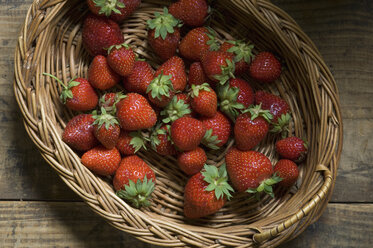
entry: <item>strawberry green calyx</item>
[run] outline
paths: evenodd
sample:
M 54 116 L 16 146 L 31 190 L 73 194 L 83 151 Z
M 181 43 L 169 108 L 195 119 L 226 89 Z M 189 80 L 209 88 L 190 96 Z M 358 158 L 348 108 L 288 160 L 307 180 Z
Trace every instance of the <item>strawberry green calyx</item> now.
M 129 201 L 134 207 L 138 208 L 143 207 L 147 207 L 151 205 L 150 201 L 151 195 L 154 190 L 155 185 L 152 179 L 148 180 L 146 176 L 145 176 L 142 181 L 139 178 L 136 183 L 131 180 L 129 180 L 129 184 L 124 186 L 126 188 L 123 190 L 118 190 L 116 193 L 117 196 L 124 199 Z
M 47 73 L 44 72 L 43 75 L 48 76 L 56 80 L 63 88 L 63 89 L 60 95 L 60 98 L 64 105 L 66 103 L 67 99 L 70 99 L 74 97 L 72 92 L 71 89 L 71 88 L 79 85 L 81 83 L 73 80 L 77 79 L 75 78 L 77 77 L 72 78 L 67 84 L 67 86 L 59 79 L 55 76 L 51 74 Z
M 113 45 L 108 48 L 107 49 L 109 55 L 113 49 L 118 50 L 122 48 L 128 49 L 131 47 L 127 44 L 123 43 L 118 45 Z
M 151 146 L 154 151 L 157 151 L 157 146 L 161 143 L 159 139 L 158 140 L 158 135 L 167 135 L 167 140 L 170 141 L 171 141 L 170 132 L 170 125 L 166 125 L 167 130 L 163 129 L 161 129 L 162 123 L 159 123 L 153 130 L 151 134 L 150 139 Z
M 165 7 L 162 14 L 157 12 L 155 12 L 155 18 L 147 21 L 148 27 L 150 29 L 155 29 L 155 33 L 154 37 L 155 39 L 159 37 L 160 37 L 164 40 L 165 40 L 168 33 L 174 33 L 174 28 L 177 27 L 181 27 L 182 25 L 179 20 L 175 18 L 175 17 L 168 13 L 168 9 Z
M 227 173 L 225 163 L 218 168 L 214 166 L 210 165 L 204 165 L 204 169 L 201 173 L 204 177 L 204 181 L 205 181 L 210 184 L 205 188 L 205 191 L 215 191 L 215 196 L 218 200 L 221 198 L 225 197 L 229 200 L 232 196 L 230 192 L 234 192 L 234 189 L 229 185 L 228 180 L 228 175 Z
M 199 92 L 202 90 L 210 92 L 211 90 L 211 89 L 208 83 L 204 83 L 200 85 L 193 85 L 191 86 L 190 97 L 193 98 L 197 97 L 199 96 Z
M 153 79 L 147 88 L 146 94 L 147 93 L 151 92 L 151 94 L 152 98 L 162 100 L 162 96 L 170 97 L 170 91 L 174 91 L 173 85 L 171 80 L 172 76 L 170 75 L 163 75 L 162 71 L 161 74 L 157 76 L 154 80 Z
M 264 110 L 261 108 L 261 104 L 253 106 L 251 106 L 247 109 L 241 112 L 243 113 L 247 113 L 248 111 L 251 115 L 251 120 L 253 120 L 259 117 L 259 116 L 263 117 L 266 121 L 271 122 L 272 118 L 273 120 L 273 115 L 271 114 L 269 110 Z
M 114 102 L 115 103 L 111 104 L 112 99 L 106 99 L 106 93 L 101 97 L 99 101 L 100 101 L 100 106 L 102 106 L 105 108 L 106 112 L 111 114 L 115 116 L 116 112 L 116 107 L 117 103 L 119 103 L 122 99 L 126 98 L 126 95 L 121 92 L 117 92 L 115 95 Z
M 254 45 L 249 45 L 249 43 L 246 43 L 240 40 L 236 41 L 228 41 L 228 43 L 235 45 L 226 51 L 236 54 L 235 55 L 234 60 L 236 62 L 243 60 L 248 64 L 253 60 L 254 56 L 252 52 Z
M 119 14 L 121 14 L 120 10 L 117 9 L 120 8 L 125 8 L 125 4 L 124 3 L 117 0 L 93 0 L 93 1 L 95 4 L 95 6 L 100 8 L 99 13 L 99 14 L 103 14 L 107 16 L 110 16 L 112 12 Z
M 220 46 L 219 45 L 216 39 L 216 32 L 210 27 L 206 27 L 208 31 L 207 33 L 206 31 L 206 35 L 207 35 L 209 39 L 206 43 L 210 47 L 210 51 L 218 51 Z
M 218 80 L 221 85 L 225 85 L 228 81 L 231 78 L 235 78 L 234 74 L 235 70 L 235 63 L 228 59 L 226 59 L 227 66 L 221 66 L 221 71 L 222 71 L 220 75 L 214 75 L 214 78 Z
M 245 106 L 242 104 L 237 102 L 238 92 L 239 94 L 239 88 L 235 87 L 231 87 L 227 84 L 219 88 L 218 92 L 218 96 L 220 101 L 220 110 L 228 116 L 231 120 L 235 122 L 236 119 L 240 113 L 240 109 L 241 110 L 245 109 Z
M 119 123 L 116 117 L 115 117 L 109 113 L 107 113 L 104 107 L 101 107 L 101 114 L 98 114 L 96 110 L 92 112 L 92 118 L 96 120 L 93 123 L 93 125 L 98 125 L 98 128 L 101 128 L 104 124 L 107 131 L 111 126 L 119 125 Z
M 273 189 L 272 186 L 276 184 L 281 181 L 282 181 L 282 178 L 276 175 L 278 174 L 276 172 L 272 177 L 267 179 L 263 180 L 257 188 L 250 188 L 245 191 L 248 193 L 255 194 L 255 198 L 258 200 L 260 200 L 260 196 L 262 192 L 263 192 L 271 196 L 272 197 L 274 197 Z
M 218 144 L 222 141 L 218 139 L 218 136 L 212 135 L 212 129 L 208 129 L 205 134 L 203 138 L 201 143 L 206 146 L 214 150 L 218 150 L 220 147 L 216 145 Z
M 160 114 L 163 118 L 162 122 L 166 123 L 170 123 L 186 115 L 191 113 L 190 105 L 184 102 L 184 100 L 178 100 L 176 96 L 174 96 L 170 103 L 166 106 L 164 110 L 162 110 Z
M 275 133 L 281 133 L 282 138 L 286 138 L 289 131 L 289 123 L 291 120 L 292 119 L 290 114 L 288 113 L 284 114 L 283 114 L 277 119 L 277 123 L 272 123 L 273 127 L 270 131 L 270 132 Z
M 146 143 L 147 140 L 148 142 L 148 139 L 142 135 L 140 131 L 134 131 L 136 132 L 132 132 L 129 134 L 132 138 L 130 142 L 130 145 L 135 149 L 135 153 L 139 151 L 141 148 L 145 148 L 143 149 L 147 150 Z

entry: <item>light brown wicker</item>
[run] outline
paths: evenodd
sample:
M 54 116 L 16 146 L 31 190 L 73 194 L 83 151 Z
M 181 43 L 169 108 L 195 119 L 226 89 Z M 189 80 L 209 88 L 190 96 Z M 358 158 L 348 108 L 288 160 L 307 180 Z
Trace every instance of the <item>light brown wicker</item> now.
M 152 167 L 157 175 L 157 183 L 151 207 L 144 209 L 134 209 L 115 195 L 109 179 L 95 176 L 80 163 L 79 155 L 69 148 L 61 139 L 62 130 L 73 115 L 60 102 L 58 97 L 61 87 L 54 81 L 41 75 L 44 71 L 53 74 L 66 81 L 73 76 L 86 76 L 90 58 L 82 47 L 81 30 L 82 19 L 87 11 L 84 0 L 35 0 L 29 9 L 18 42 L 15 54 L 15 77 L 14 88 L 16 99 L 23 114 L 25 128 L 45 159 L 58 173 L 64 182 L 80 196 L 96 212 L 117 228 L 133 235 L 142 241 L 163 246 L 233 247 L 274 246 L 297 236 L 309 225 L 318 219 L 327 205 L 334 185 L 342 144 L 342 124 L 336 83 L 315 46 L 299 27 L 286 13 L 265 0 L 216 0 L 216 8 L 226 17 L 225 21 L 217 20 L 211 24 L 223 38 L 251 39 L 258 50 L 270 50 L 276 52 L 284 61 L 285 67 L 280 80 L 265 89 L 280 94 L 290 104 L 293 117 L 292 133 L 309 140 L 309 151 L 307 159 L 300 167 L 300 180 L 291 190 L 277 193 L 275 198 L 265 197 L 258 202 L 243 195 L 238 195 L 214 216 L 193 221 L 185 220 L 182 213 L 183 199 L 183 187 L 187 178 L 175 167 L 175 159 L 171 157 L 162 157 L 150 151 L 139 153 Z M 146 21 L 162 6 L 171 2 L 161 0 L 144 0 L 141 6 L 131 18 L 121 26 L 125 39 L 139 55 L 151 61 L 155 67 L 159 62 L 149 48 L 146 39 Z M 266 154 L 274 162 L 278 159 L 273 151 L 275 135 L 270 135 L 260 146 L 260 151 Z M 225 153 L 208 153 L 209 163 L 222 164 Z

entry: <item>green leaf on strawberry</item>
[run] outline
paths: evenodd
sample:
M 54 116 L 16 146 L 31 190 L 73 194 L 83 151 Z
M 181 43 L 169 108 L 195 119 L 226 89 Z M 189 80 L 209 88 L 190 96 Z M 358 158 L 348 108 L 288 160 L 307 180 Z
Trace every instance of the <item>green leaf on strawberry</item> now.
M 220 46 L 219 45 L 219 44 L 216 39 L 216 32 L 210 27 L 206 27 L 208 31 L 207 33 L 206 31 L 206 35 L 207 35 L 209 39 L 206 43 L 210 47 L 210 51 L 218 51 Z
M 191 88 L 190 96 L 193 98 L 197 97 L 199 96 L 199 92 L 202 90 L 210 92 L 211 90 L 210 85 L 208 83 L 204 83 L 200 85 L 192 85 Z
M 210 184 L 205 188 L 205 191 L 215 191 L 215 196 L 218 200 L 223 197 L 226 196 L 228 200 L 232 197 L 231 193 L 229 192 L 234 192 L 234 189 L 229 185 L 228 180 L 228 175 L 227 173 L 225 164 L 224 164 L 219 167 L 219 170 L 216 166 L 206 165 L 204 167 L 204 171 L 201 172 L 204 177 L 204 181 L 205 181 Z
M 138 152 L 141 148 L 145 148 L 143 149 L 147 150 L 146 143 L 147 140 L 148 142 L 148 139 L 142 135 L 140 131 L 135 131 L 137 132 L 132 132 L 129 134 L 132 138 L 130 142 L 130 145 L 135 149 L 135 153 Z
M 273 128 L 270 131 L 270 132 L 275 133 L 281 133 L 282 138 L 286 138 L 289 131 L 289 123 L 291 120 L 292 119 L 290 114 L 288 113 L 284 114 L 283 114 L 277 119 L 277 123 L 272 123 Z
M 51 74 L 47 73 L 44 72 L 43 75 L 51 77 L 57 81 L 63 88 L 63 89 L 60 95 L 60 98 L 63 103 L 66 104 L 67 99 L 72 98 L 74 97 L 72 92 L 71 89 L 71 88 L 79 85 L 80 83 L 81 82 L 74 81 L 77 77 L 72 78 L 67 84 L 67 86 L 59 79 L 55 76 Z
M 152 98 L 156 98 L 160 100 L 162 100 L 162 96 L 170 97 L 170 91 L 174 91 L 173 85 L 171 80 L 172 76 L 173 75 L 163 75 L 163 71 L 148 85 L 146 93 L 152 92 L 151 93 Z
M 184 100 L 178 100 L 176 96 L 174 96 L 170 103 L 162 110 L 160 114 L 163 118 L 162 122 L 166 123 L 170 123 L 186 115 L 191 113 L 190 105 L 184 102 Z
M 214 135 L 212 135 L 213 129 L 208 129 L 205 134 L 201 143 L 206 146 L 214 150 L 218 150 L 220 147 L 216 145 L 218 144 L 222 141 L 218 139 L 218 136 Z
M 275 174 L 270 178 L 263 180 L 257 188 L 250 188 L 245 191 L 248 193 L 255 194 L 255 198 L 258 200 L 260 200 L 260 196 L 262 192 L 263 192 L 271 196 L 272 197 L 274 197 L 273 189 L 272 186 L 276 184 L 281 181 L 282 181 L 282 178 L 277 175 L 277 173 L 273 173 Z
M 242 113 L 246 113 L 249 112 L 251 116 L 251 120 L 253 120 L 260 116 L 264 118 L 267 122 L 269 122 L 273 119 L 273 115 L 271 114 L 269 110 L 264 110 L 261 108 L 261 104 L 253 106 L 251 106 L 247 109 L 243 111 L 242 112 Z
M 148 27 L 150 29 L 155 29 L 155 33 L 154 38 L 156 38 L 160 37 L 164 40 L 165 40 L 168 33 L 174 33 L 174 28 L 177 27 L 181 27 L 182 25 L 180 21 L 170 14 L 168 13 L 168 9 L 165 7 L 162 14 L 157 12 L 154 14 L 156 18 L 147 21 Z
M 105 108 L 103 107 L 101 107 L 101 114 L 98 114 L 96 110 L 92 112 L 92 116 L 95 120 L 93 123 L 93 125 L 98 125 L 98 129 L 99 127 L 100 129 L 103 124 L 106 129 L 107 130 L 112 126 L 118 125 L 119 127 L 119 123 L 117 119 L 117 118 L 110 114 L 106 112 Z
M 233 121 L 235 121 L 239 114 L 241 113 L 240 110 L 242 110 L 246 107 L 242 104 L 237 102 L 237 99 L 240 89 L 235 87 L 231 87 L 227 84 L 219 88 L 218 93 L 218 94 L 220 101 L 220 110 L 224 113 Z
M 125 4 L 123 2 L 116 0 L 93 0 L 95 6 L 100 8 L 99 13 L 99 14 L 103 14 L 107 16 L 109 16 L 113 13 L 112 12 L 119 14 L 121 14 L 120 10 L 116 9 L 119 8 L 125 8 Z
M 242 41 L 243 40 L 238 40 L 236 41 L 226 41 L 229 43 L 235 45 L 226 51 L 236 54 L 235 55 L 234 60 L 236 62 L 242 61 L 241 60 L 243 59 L 246 63 L 250 64 L 250 63 L 254 57 L 252 51 L 254 47 L 254 45 L 249 45 L 249 44 Z
M 227 66 L 221 66 L 221 74 L 217 75 L 214 75 L 214 78 L 219 81 L 219 82 L 221 85 L 225 85 L 228 81 L 231 78 L 235 78 L 234 74 L 235 70 L 235 63 L 228 59 L 226 59 Z

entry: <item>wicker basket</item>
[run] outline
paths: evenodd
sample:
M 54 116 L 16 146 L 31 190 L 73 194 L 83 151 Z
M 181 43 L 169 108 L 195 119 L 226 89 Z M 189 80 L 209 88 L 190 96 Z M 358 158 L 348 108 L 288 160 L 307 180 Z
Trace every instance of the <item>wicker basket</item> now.
M 90 58 L 82 46 L 81 29 L 83 17 L 86 12 L 85 1 L 77 0 L 35 0 L 29 9 L 18 42 L 15 54 L 15 77 L 14 88 L 16 99 L 23 114 L 25 128 L 45 159 L 58 173 L 65 183 L 79 195 L 96 212 L 117 228 L 133 235 L 142 241 L 162 246 L 235 247 L 274 246 L 297 236 L 309 225 L 318 219 L 327 205 L 334 185 L 342 144 L 342 124 L 336 83 L 315 46 L 288 15 L 266 0 L 218 0 L 215 7 L 226 17 L 225 22 L 217 21 L 210 23 L 223 40 L 233 37 L 239 39 L 249 38 L 259 50 L 271 50 L 282 58 L 285 66 L 280 80 L 265 89 L 279 94 L 290 104 L 293 117 L 291 130 L 294 135 L 306 138 L 309 142 L 309 151 L 307 159 L 300 167 L 300 179 L 294 187 L 289 190 L 277 193 L 275 198 L 265 197 L 258 202 L 244 195 L 238 195 L 214 216 L 192 221 L 183 218 L 183 187 L 187 178 L 175 167 L 175 158 L 160 156 L 150 151 L 138 154 L 151 165 L 157 175 L 157 183 L 151 207 L 144 209 L 134 209 L 115 195 L 109 179 L 95 176 L 80 163 L 80 157 L 60 139 L 64 127 L 73 114 L 60 103 L 58 95 L 62 88 L 54 81 L 41 75 L 45 71 L 66 80 L 73 76 L 86 76 Z M 146 42 L 146 20 L 164 5 L 169 5 L 169 1 L 145 0 L 132 17 L 121 26 L 126 42 L 132 45 L 136 53 L 150 61 L 154 67 L 159 63 Z M 260 151 L 264 153 L 274 162 L 278 159 L 273 152 L 274 135 L 270 135 L 260 146 Z M 209 163 L 221 164 L 225 153 L 208 153 Z M 258 90 L 261 85 L 253 85 Z

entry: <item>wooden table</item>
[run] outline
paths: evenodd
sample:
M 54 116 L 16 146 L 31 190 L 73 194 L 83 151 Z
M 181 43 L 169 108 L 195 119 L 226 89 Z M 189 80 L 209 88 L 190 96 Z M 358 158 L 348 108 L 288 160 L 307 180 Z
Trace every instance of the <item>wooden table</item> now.
M 373 239 L 373 75 L 373 1 L 337 0 L 275 0 L 275 4 L 279 5 L 293 17 L 316 44 L 335 77 L 339 88 L 344 122 L 344 146 L 336 185 L 333 196 L 323 216 L 296 239 L 282 246 L 285 247 L 372 247 Z M 67 187 L 43 159 L 25 132 L 12 90 L 13 74 L 13 55 L 18 33 L 32 0 L 1 0 L 0 12 L 0 129 L 0 247 L 153 247 L 138 241 L 134 238 L 115 229 L 94 213 Z

